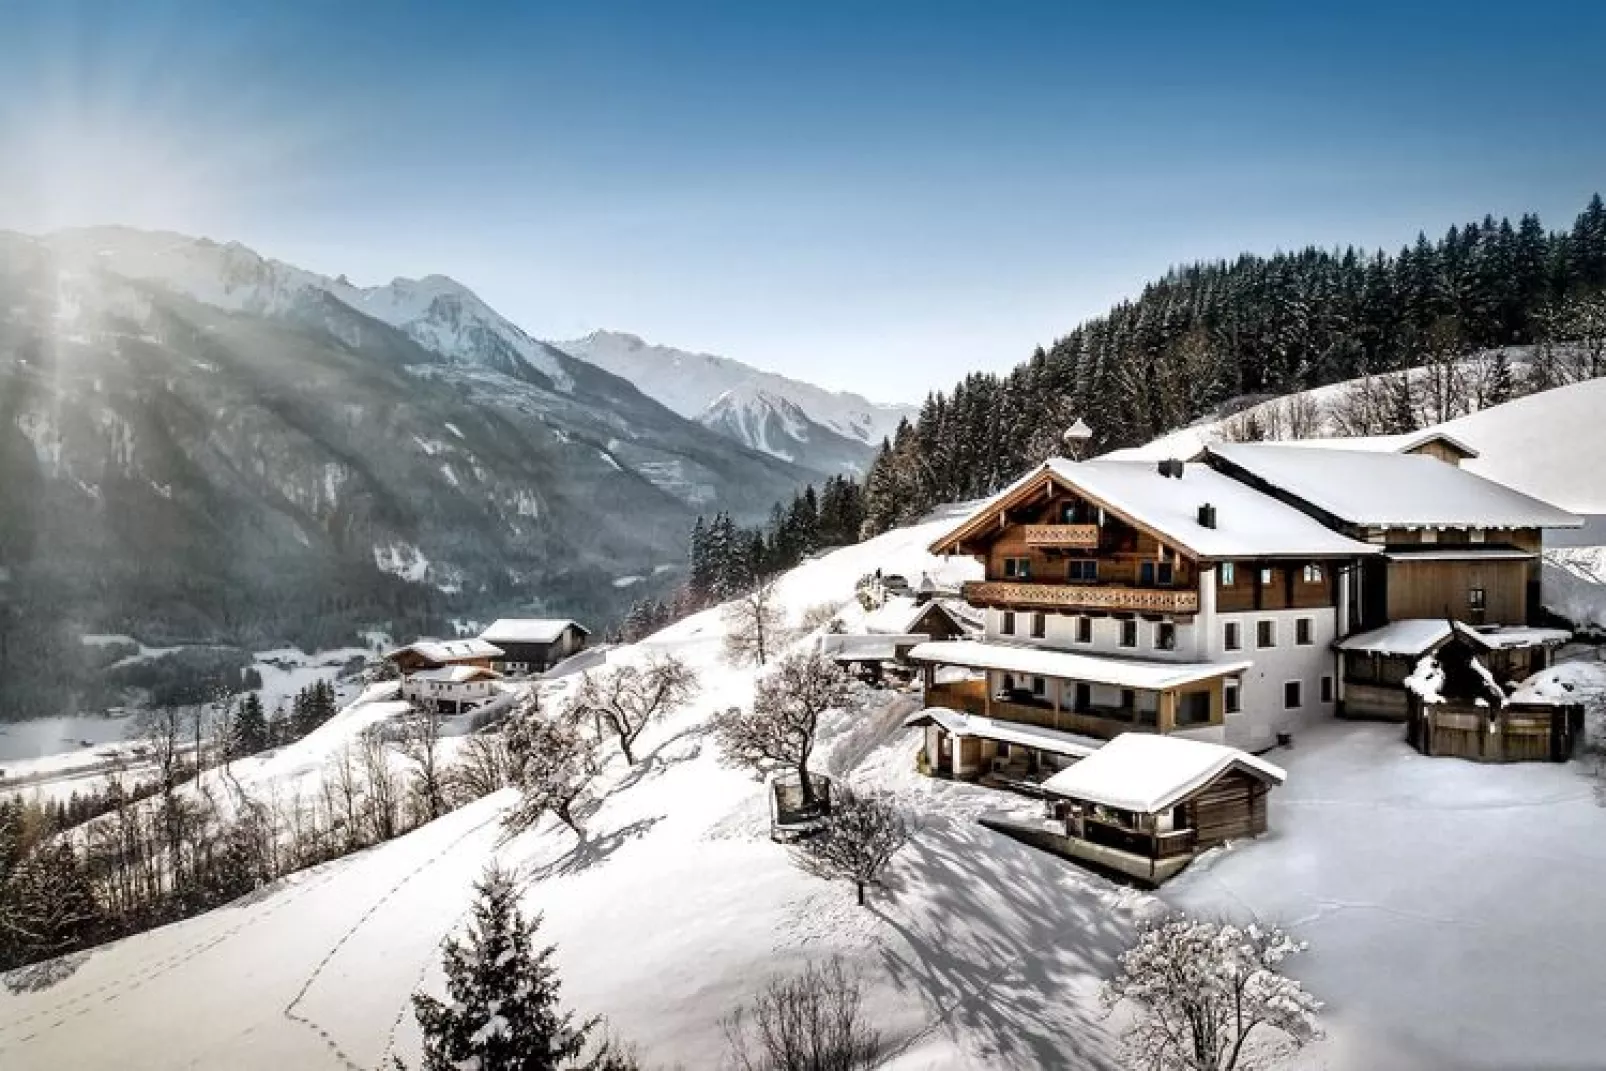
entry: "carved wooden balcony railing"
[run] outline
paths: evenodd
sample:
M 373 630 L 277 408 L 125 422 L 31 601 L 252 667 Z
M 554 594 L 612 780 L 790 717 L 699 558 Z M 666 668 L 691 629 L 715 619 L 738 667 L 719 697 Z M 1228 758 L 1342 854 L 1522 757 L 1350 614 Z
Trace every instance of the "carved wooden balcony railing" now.
M 1082 549 L 1098 549 L 1101 529 L 1095 524 L 1047 524 L 1025 526 L 1024 535 L 1026 544 L 1032 547 Z
M 1198 613 L 1199 607 L 1198 591 L 1185 589 L 1143 588 L 1112 585 L 1092 585 L 974 581 L 963 585 L 963 598 L 971 604 L 1070 610 L 1085 609 L 1180 614 Z

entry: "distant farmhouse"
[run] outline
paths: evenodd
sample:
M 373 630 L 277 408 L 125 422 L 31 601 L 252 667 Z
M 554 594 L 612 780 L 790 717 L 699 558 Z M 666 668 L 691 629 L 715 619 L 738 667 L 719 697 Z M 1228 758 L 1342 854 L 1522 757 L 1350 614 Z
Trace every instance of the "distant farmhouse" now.
M 495 668 L 511 676 L 522 676 L 544 672 L 584 648 L 591 632 L 575 621 L 566 619 L 534 619 L 506 618 L 495 621 L 481 633 L 480 640 L 501 649 L 495 660 Z
M 923 669 L 927 707 L 907 720 L 927 733 L 922 762 L 935 775 L 1021 784 L 1061 801 L 1056 836 L 1095 841 L 1099 863 L 1159 881 L 1214 838 L 1201 819 L 1248 834 L 1264 829 L 1263 797 L 1281 773 L 1252 759 L 1315 718 L 1343 716 L 1433 721 L 1408 737 L 1425 751 L 1502 761 L 1566 757 L 1572 738 L 1543 706 L 1508 712 L 1496 686 L 1466 741 L 1444 745 L 1461 714 L 1446 715 L 1445 697 L 1407 681 L 1452 639 L 1490 680 L 1506 687 L 1544 666 L 1567 633 L 1539 626 L 1539 554 L 1544 530 L 1582 524 L 1574 515 L 1459 468 L 1475 452 L 1447 435 L 1429 433 L 1364 440 L 1211 445 L 1190 461 L 1049 460 L 970 514 L 929 548 L 936 554 L 973 556 L 984 565 L 984 579 L 963 585 L 962 600 L 985 620 L 980 636 L 922 642 L 907 653 Z M 1138 809 L 1088 788 L 1120 782 L 1099 770 L 1124 770 L 1135 785 L 1160 761 L 1189 792 L 1210 790 L 1208 812 L 1190 794 Z M 1211 745 L 1158 751 L 1126 741 L 1129 734 L 1149 734 Z M 1217 790 L 1187 774 L 1218 767 L 1231 782 Z M 1551 727 L 1547 747 L 1516 740 Z
M 502 649 L 480 639 L 446 641 L 419 641 L 387 653 L 384 657 L 396 666 L 401 675 L 400 697 L 419 703 L 432 703 L 442 713 L 455 714 L 479 707 L 496 696 L 496 682 L 502 675 L 493 669 L 493 661 L 503 656 Z

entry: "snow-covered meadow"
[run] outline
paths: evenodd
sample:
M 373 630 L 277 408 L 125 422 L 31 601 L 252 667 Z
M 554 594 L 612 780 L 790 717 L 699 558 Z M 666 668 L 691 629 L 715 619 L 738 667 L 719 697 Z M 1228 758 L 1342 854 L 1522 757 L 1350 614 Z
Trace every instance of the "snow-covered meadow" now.
M 860 710 L 829 725 L 819 763 L 835 776 L 894 792 L 920 818 L 920 835 L 893 865 L 894 887 L 857 909 L 850 889 L 805 876 L 770 838 L 763 786 L 746 772 L 723 765 L 707 725 L 711 713 L 748 700 L 756 671 L 727 664 L 721 613 L 709 610 L 604 656 L 613 665 L 672 651 L 700 673 L 699 698 L 645 732 L 634 769 L 613 758 L 581 841 L 554 823 L 509 840 L 497 823 L 512 794 L 493 795 L 388 844 L 299 874 L 209 914 L 12 976 L 0 998 L 0 1067 L 381 1067 L 392 1053 L 414 1058 L 418 1040 L 406 997 L 417 986 L 439 987 L 438 941 L 462 919 L 474 878 L 493 855 L 518 869 L 557 953 L 567 1005 L 606 1016 L 658 1066 L 717 1067 L 722 1048 L 719 1019 L 772 975 L 836 952 L 866 976 L 868 1008 L 894 1048 L 891 1069 L 1117 1067 L 1119 1020 L 1105 1020 L 1096 996 L 1138 918 L 1175 904 L 1201 913 L 1282 922 L 1312 948 L 1290 965 L 1326 1005 L 1327 1038 L 1298 1057 L 1299 1066 L 1332 1068 L 1586 1066 L 1598 1061 L 1596 953 L 1606 932 L 1595 895 L 1606 877 L 1606 816 L 1587 765 L 1492 767 L 1415 755 L 1396 726 L 1330 722 L 1270 756 L 1289 776 L 1271 798 L 1271 834 L 1211 855 L 1156 896 L 1128 889 L 980 827 L 976 817 L 1002 808 L 1035 813 L 1032 802 L 976 786 L 924 779 L 914 772 L 915 733 L 897 728 L 913 697 L 863 689 Z M 875 569 L 954 582 L 972 575 L 973 563 L 932 559 L 923 549 L 948 521 L 942 518 L 810 561 L 787 575 L 778 588 L 792 622 L 825 603 L 855 624 L 854 582 Z M 239 771 L 259 787 L 309 776 L 367 725 L 394 715 L 398 706 L 376 690 L 300 742 Z M 1606 667 L 1581 663 L 1558 673 L 1577 687 L 1606 689 Z M 555 702 L 572 678 L 544 685 Z

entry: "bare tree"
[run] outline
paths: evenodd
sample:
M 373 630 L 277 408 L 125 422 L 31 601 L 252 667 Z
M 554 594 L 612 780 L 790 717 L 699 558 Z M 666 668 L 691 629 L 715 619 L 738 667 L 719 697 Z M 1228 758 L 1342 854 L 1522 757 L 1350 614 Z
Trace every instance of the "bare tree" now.
M 551 719 L 530 708 L 511 721 L 507 728 L 507 746 L 512 762 L 514 783 L 521 793 L 521 800 L 509 811 L 504 823 L 516 832 L 533 828 L 545 814 L 552 813 L 579 835 L 584 835 L 575 811 L 600 769 L 595 741 L 570 711 Z
M 732 708 L 714 718 L 714 726 L 727 762 L 763 771 L 781 767 L 795 770 L 800 778 L 803 806 L 812 808 L 817 800 L 808 765 L 815 743 L 815 736 L 821 715 L 848 702 L 851 687 L 849 678 L 835 663 L 815 650 L 790 654 L 757 683 L 751 711 Z
M 804 871 L 828 881 L 844 880 L 854 883 L 858 906 L 866 906 L 866 887 L 879 883 L 883 873 L 894 857 L 912 838 L 914 829 L 904 811 L 888 796 L 880 794 L 858 794 L 843 787 L 838 792 L 820 830 L 802 841 L 793 851 L 794 862 Z
M 390 840 L 401 833 L 402 786 L 391 763 L 389 750 L 379 733 L 370 731 L 362 734 L 359 754 L 362 774 L 368 793 L 366 813 L 372 842 L 379 843 Z
M 1437 424 L 1454 418 L 1468 411 L 1467 389 L 1463 367 L 1467 345 L 1459 328 L 1453 321 L 1441 318 L 1426 331 L 1419 346 L 1417 357 L 1421 365 L 1418 387 L 1420 408 L 1425 424 Z
M 821 631 L 832 634 L 839 634 L 845 631 L 845 627 L 841 619 L 838 606 L 834 603 L 818 603 L 804 610 L 801 622 L 801 632 L 809 634 Z
M 1311 439 L 1319 436 L 1322 429 L 1322 407 L 1309 393 L 1299 393 L 1287 397 L 1279 406 L 1283 420 L 1283 429 L 1286 433 L 1286 438 L 1294 440 Z
M 487 796 L 512 784 L 514 775 L 512 759 L 502 733 L 485 732 L 473 735 L 466 740 L 456 759 L 447 770 L 444 778 L 447 798 L 451 806 L 457 806 Z
M 409 784 L 409 795 L 412 806 L 420 821 L 432 821 L 448 811 L 446 770 L 441 749 L 443 720 L 434 701 L 425 700 L 407 713 L 402 724 L 402 750 L 414 766 Z
M 1132 1065 L 1163 1071 L 1231 1071 L 1241 1065 L 1246 1040 L 1263 1026 L 1297 1047 L 1319 1035 L 1316 1013 L 1321 1005 L 1296 982 L 1280 973 L 1282 962 L 1305 948 L 1278 929 L 1210 923 L 1178 915 L 1140 927 L 1137 943 L 1120 957 L 1120 974 L 1104 988 L 1103 1000 L 1108 1009 L 1129 1001 L 1139 1014 L 1125 1037 Z
M 572 720 L 593 719 L 605 726 L 616 737 L 627 763 L 635 765 L 633 745 L 645 728 L 653 721 L 689 701 L 697 691 L 696 675 L 685 662 L 669 654 L 651 658 L 645 666 L 625 665 L 596 674 L 586 673 L 576 694 L 568 705 L 567 716 Z
M 1374 436 L 1389 432 L 1391 396 L 1385 379 L 1367 374 L 1349 385 L 1330 407 L 1330 416 L 1337 432 L 1345 436 Z
M 883 1059 L 882 1038 L 862 1011 L 862 981 L 835 956 L 823 965 L 809 964 L 800 975 L 773 978 L 750 1004 L 739 1005 L 721 1024 L 728 1048 L 728 1063 L 737 1071 L 869 1071 Z
M 783 627 L 783 613 L 777 599 L 773 580 L 765 580 L 732 602 L 724 612 L 727 631 L 725 643 L 727 655 L 734 664 L 751 662 L 761 666 L 765 665 L 779 643 Z

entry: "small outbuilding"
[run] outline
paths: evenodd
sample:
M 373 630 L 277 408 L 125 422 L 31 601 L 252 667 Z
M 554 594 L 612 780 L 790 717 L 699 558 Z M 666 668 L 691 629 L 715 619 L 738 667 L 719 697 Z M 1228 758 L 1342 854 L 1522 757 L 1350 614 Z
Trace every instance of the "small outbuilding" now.
M 590 631 L 571 619 L 521 619 L 509 618 L 497 620 L 482 632 L 480 639 L 501 648 L 503 654 L 494 662 L 497 669 L 509 675 L 520 676 L 544 672 L 584 648 L 590 635 Z
M 1159 884 L 1183 869 L 1198 853 L 1228 840 L 1262 834 L 1267 830 L 1267 794 L 1287 779 L 1284 770 L 1269 762 L 1229 746 L 1170 736 L 1129 731 L 1046 780 L 1041 786 L 1050 803 L 1057 830 L 1053 848 L 1066 856 L 1122 873 L 1149 884 Z

